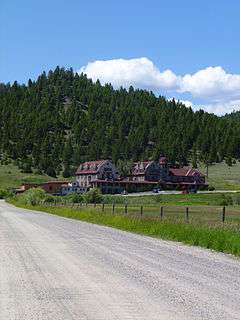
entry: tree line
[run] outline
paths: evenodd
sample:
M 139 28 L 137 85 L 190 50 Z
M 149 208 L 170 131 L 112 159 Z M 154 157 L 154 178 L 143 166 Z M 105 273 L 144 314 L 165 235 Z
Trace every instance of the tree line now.
M 39 173 L 44 172 L 51 176 L 55 176 L 62 172 L 65 177 L 71 175 L 76 166 L 82 161 L 109 158 L 120 165 L 125 171 L 129 164 L 137 160 L 158 159 L 161 154 L 167 156 L 171 163 L 177 165 L 186 165 L 190 163 L 195 167 L 199 161 L 209 164 L 226 160 L 230 163 L 234 159 L 240 159 L 240 116 L 238 112 L 222 117 L 202 111 L 195 111 L 174 100 L 169 101 L 163 96 L 158 97 L 150 91 L 131 88 L 114 90 L 111 84 L 101 85 L 99 81 L 94 82 L 85 75 L 74 73 L 72 69 L 66 69 L 58 67 L 53 71 L 43 72 L 35 81 L 29 80 L 27 84 L 0 84 L 0 154 L 2 163 L 8 159 L 12 159 L 22 170 L 31 171 L 34 167 Z

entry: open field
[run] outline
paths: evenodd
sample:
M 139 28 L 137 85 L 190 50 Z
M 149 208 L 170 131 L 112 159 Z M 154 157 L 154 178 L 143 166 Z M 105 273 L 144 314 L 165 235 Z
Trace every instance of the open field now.
M 207 180 L 210 186 L 214 186 L 216 190 L 240 190 L 240 163 L 238 160 L 235 165 L 234 163 L 231 167 L 227 166 L 225 162 L 220 163 L 209 166 L 208 170 L 209 174 Z M 206 169 L 205 167 L 201 165 L 199 169 L 202 173 L 206 174 Z
M 172 205 L 158 206 L 146 206 L 130 205 L 126 207 L 123 205 L 117 205 L 113 206 L 105 203 L 104 208 L 104 212 L 109 214 L 113 214 L 114 209 L 114 214 L 123 215 L 127 214 L 134 217 L 155 218 L 166 220 L 173 221 L 177 223 L 182 223 L 186 222 L 191 223 L 197 225 L 208 225 L 215 226 L 222 225 L 223 213 L 223 207 L 219 206 L 176 206 Z M 240 230 L 240 206 L 229 206 L 225 208 L 225 225 L 229 227 L 237 228 Z M 95 209 L 97 213 L 102 213 L 102 205 L 96 205 Z M 94 205 L 87 205 L 90 206 Z
M 132 218 L 157 219 L 157 220 L 179 223 L 188 223 L 199 226 L 223 227 L 223 218 L 225 228 L 232 229 L 240 231 L 240 206 L 230 206 L 226 207 L 205 205 L 206 206 L 194 205 L 189 206 L 163 205 L 158 206 L 156 205 L 142 205 L 132 204 L 128 205 L 118 204 L 87 204 L 83 203 L 79 204 L 65 204 L 57 203 L 55 204 L 45 204 L 46 207 L 55 207 L 79 210 L 89 210 L 98 215 L 104 214 L 124 216 L 128 216 Z
M 49 181 L 58 180 L 44 174 L 40 175 L 41 174 L 29 173 L 24 173 L 20 171 L 17 167 L 12 164 L 7 164 L 9 165 L 0 165 L 0 189 L 14 188 L 18 187 L 23 183 L 40 183 Z M 59 177 L 60 180 L 64 179 L 61 177 Z
M 165 194 L 137 196 L 133 196 L 109 195 L 104 196 L 104 203 L 111 203 L 124 204 L 128 203 L 130 205 L 142 205 L 153 206 L 167 205 L 188 206 L 194 205 L 205 206 L 209 205 L 216 206 L 221 206 L 229 204 L 233 204 L 240 205 L 240 193 L 226 193 L 228 194 L 220 193 L 209 193 L 205 194 L 201 193 L 195 194 Z

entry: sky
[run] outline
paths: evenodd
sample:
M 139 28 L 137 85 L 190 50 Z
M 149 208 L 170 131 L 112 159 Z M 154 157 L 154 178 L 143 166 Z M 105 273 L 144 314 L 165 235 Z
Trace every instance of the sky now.
M 16 80 L 21 83 L 27 82 L 29 78 L 34 79 L 43 71 L 54 69 L 57 65 L 67 68 L 71 67 L 77 72 L 84 72 L 95 81 L 100 78 L 101 83 L 111 82 L 116 89 L 120 86 L 140 88 L 151 90 L 157 95 L 163 95 L 170 99 L 174 98 L 183 102 L 195 110 L 202 109 L 220 115 L 240 109 L 240 0 L 203 0 L 199 1 L 181 0 L 111 0 L 43 0 L 39 1 L 27 0 L 0 0 L 0 82 L 12 82 Z

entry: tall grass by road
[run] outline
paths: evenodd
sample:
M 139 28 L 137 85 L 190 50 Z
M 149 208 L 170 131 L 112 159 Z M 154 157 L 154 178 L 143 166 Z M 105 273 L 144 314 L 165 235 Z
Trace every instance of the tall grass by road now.
M 80 220 L 92 223 L 116 228 L 127 231 L 168 240 L 179 241 L 186 244 L 204 247 L 218 251 L 235 255 L 240 257 L 240 235 L 239 228 L 234 229 L 220 224 L 212 225 L 213 226 L 195 224 L 182 222 L 166 219 L 162 221 L 155 217 L 141 217 L 118 214 L 105 213 L 92 207 L 69 208 L 63 207 L 54 207 L 38 205 L 26 205 L 20 202 L 16 199 L 12 199 L 9 203 L 28 209 L 46 212 L 52 214 L 68 218 Z

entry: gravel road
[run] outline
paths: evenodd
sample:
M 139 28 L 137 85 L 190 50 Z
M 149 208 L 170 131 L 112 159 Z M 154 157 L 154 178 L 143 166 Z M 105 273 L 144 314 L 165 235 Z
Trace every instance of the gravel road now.
M 38 319 L 65 320 L 71 319 L 82 320 L 133 320 L 180 320 L 209 319 L 225 320 L 240 319 L 240 261 L 229 256 L 211 252 L 207 250 L 185 246 L 177 243 L 154 239 L 109 228 L 37 212 L 19 209 L 0 201 L 0 319 L 9 320 L 34 320 Z

